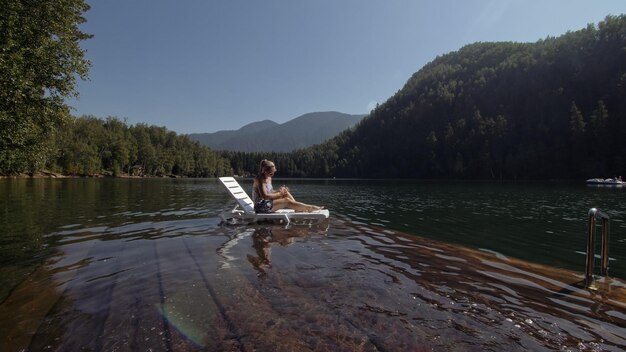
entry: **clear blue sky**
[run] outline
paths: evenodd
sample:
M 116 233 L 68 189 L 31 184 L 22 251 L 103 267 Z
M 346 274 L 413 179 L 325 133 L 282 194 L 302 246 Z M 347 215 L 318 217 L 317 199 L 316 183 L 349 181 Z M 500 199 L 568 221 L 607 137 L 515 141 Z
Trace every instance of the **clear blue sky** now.
M 213 132 L 219 130 L 237 129 L 248 123 L 268 119 L 282 123 L 308 112 L 337 111 L 354 114 L 369 112 L 376 103 L 382 103 L 402 87 L 411 75 L 436 57 L 477 41 L 509 41 L 530 42 L 580 29 L 591 23 L 598 23 L 608 14 L 618 15 L 626 12 L 626 0 L 320 0 L 97 0 L 86 0 L 91 6 L 82 29 L 95 37 L 82 43 L 92 64 L 89 81 L 78 82 L 79 99 L 69 101 L 75 115 L 116 116 L 133 124 L 141 122 L 165 127 L 179 133 Z

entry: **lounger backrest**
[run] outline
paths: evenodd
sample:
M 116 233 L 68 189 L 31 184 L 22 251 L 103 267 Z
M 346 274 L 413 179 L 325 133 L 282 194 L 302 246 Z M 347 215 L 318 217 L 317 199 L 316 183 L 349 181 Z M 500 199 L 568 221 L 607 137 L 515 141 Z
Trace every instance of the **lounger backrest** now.
M 222 183 L 229 191 L 236 200 L 243 210 L 247 213 L 254 213 L 254 205 L 251 199 L 243 189 L 233 177 L 220 177 L 219 179 Z

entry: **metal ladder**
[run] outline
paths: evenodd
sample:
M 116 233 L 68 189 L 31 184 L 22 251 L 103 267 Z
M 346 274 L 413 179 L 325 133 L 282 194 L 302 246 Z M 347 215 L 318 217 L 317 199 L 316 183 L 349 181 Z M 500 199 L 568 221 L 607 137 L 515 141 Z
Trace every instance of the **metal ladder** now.
M 596 219 L 601 219 L 602 223 L 601 254 L 601 266 L 600 275 L 605 277 L 608 273 L 608 266 L 609 258 L 608 254 L 609 250 L 609 223 L 610 219 L 608 215 L 600 210 L 595 208 L 591 208 L 588 213 L 588 228 L 587 247 L 586 260 L 585 283 L 585 287 L 589 287 L 593 281 L 593 276 L 595 257 L 595 245 L 596 223 Z

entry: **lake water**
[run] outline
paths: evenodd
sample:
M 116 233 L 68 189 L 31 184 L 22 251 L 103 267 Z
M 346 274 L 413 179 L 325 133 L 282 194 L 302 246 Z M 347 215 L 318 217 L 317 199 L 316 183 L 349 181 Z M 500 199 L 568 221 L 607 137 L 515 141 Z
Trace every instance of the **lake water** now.
M 361 351 L 564 350 L 581 351 L 622 350 L 626 343 L 626 202 L 626 189 L 590 188 L 578 184 L 328 180 L 274 180 L 275 185 L 286 183 L 298 199 L 330 208 L 331 220 L 314 226 L 247 225 L 235 226 L 221 224 L 217 214 L 233 205 L 230 197 L 217 180 L 19 179 L 0 182 L 0 350 L 193 351 L 212 350 L 241 351 Z M 609 278 L 599 279 L 595 290 L 582 287 L 588 209 L 593 206 L 611 215 Z M 240 180 L 246 190 L 251 188 L 250 180 Z

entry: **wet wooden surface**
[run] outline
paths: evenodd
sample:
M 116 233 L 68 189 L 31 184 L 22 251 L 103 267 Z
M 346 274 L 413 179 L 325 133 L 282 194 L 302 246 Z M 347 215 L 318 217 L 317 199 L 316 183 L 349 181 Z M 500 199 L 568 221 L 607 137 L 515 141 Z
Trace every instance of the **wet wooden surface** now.
M 8 351 L 34 350 L 197 351 L 297 351 L 476 350 L 552 350 L 561 348 L 619 350 L 626 344 L 626 286 L 623 281 L 609 278 L 598 281 L 594 290 L 583 287 L 583 274 L 531 263 L 485 251 L 474 250 L 362 224 L 351 224 L 335 219 L 327 227 L 291 228 L 268 226 L 207 228 L 182 231 L 164 225 L 152 236 L 115 236 L 102 240 L 83 240 L 60 246 L 56 255 L 25 279 L 0 306 L 0 344 Z

